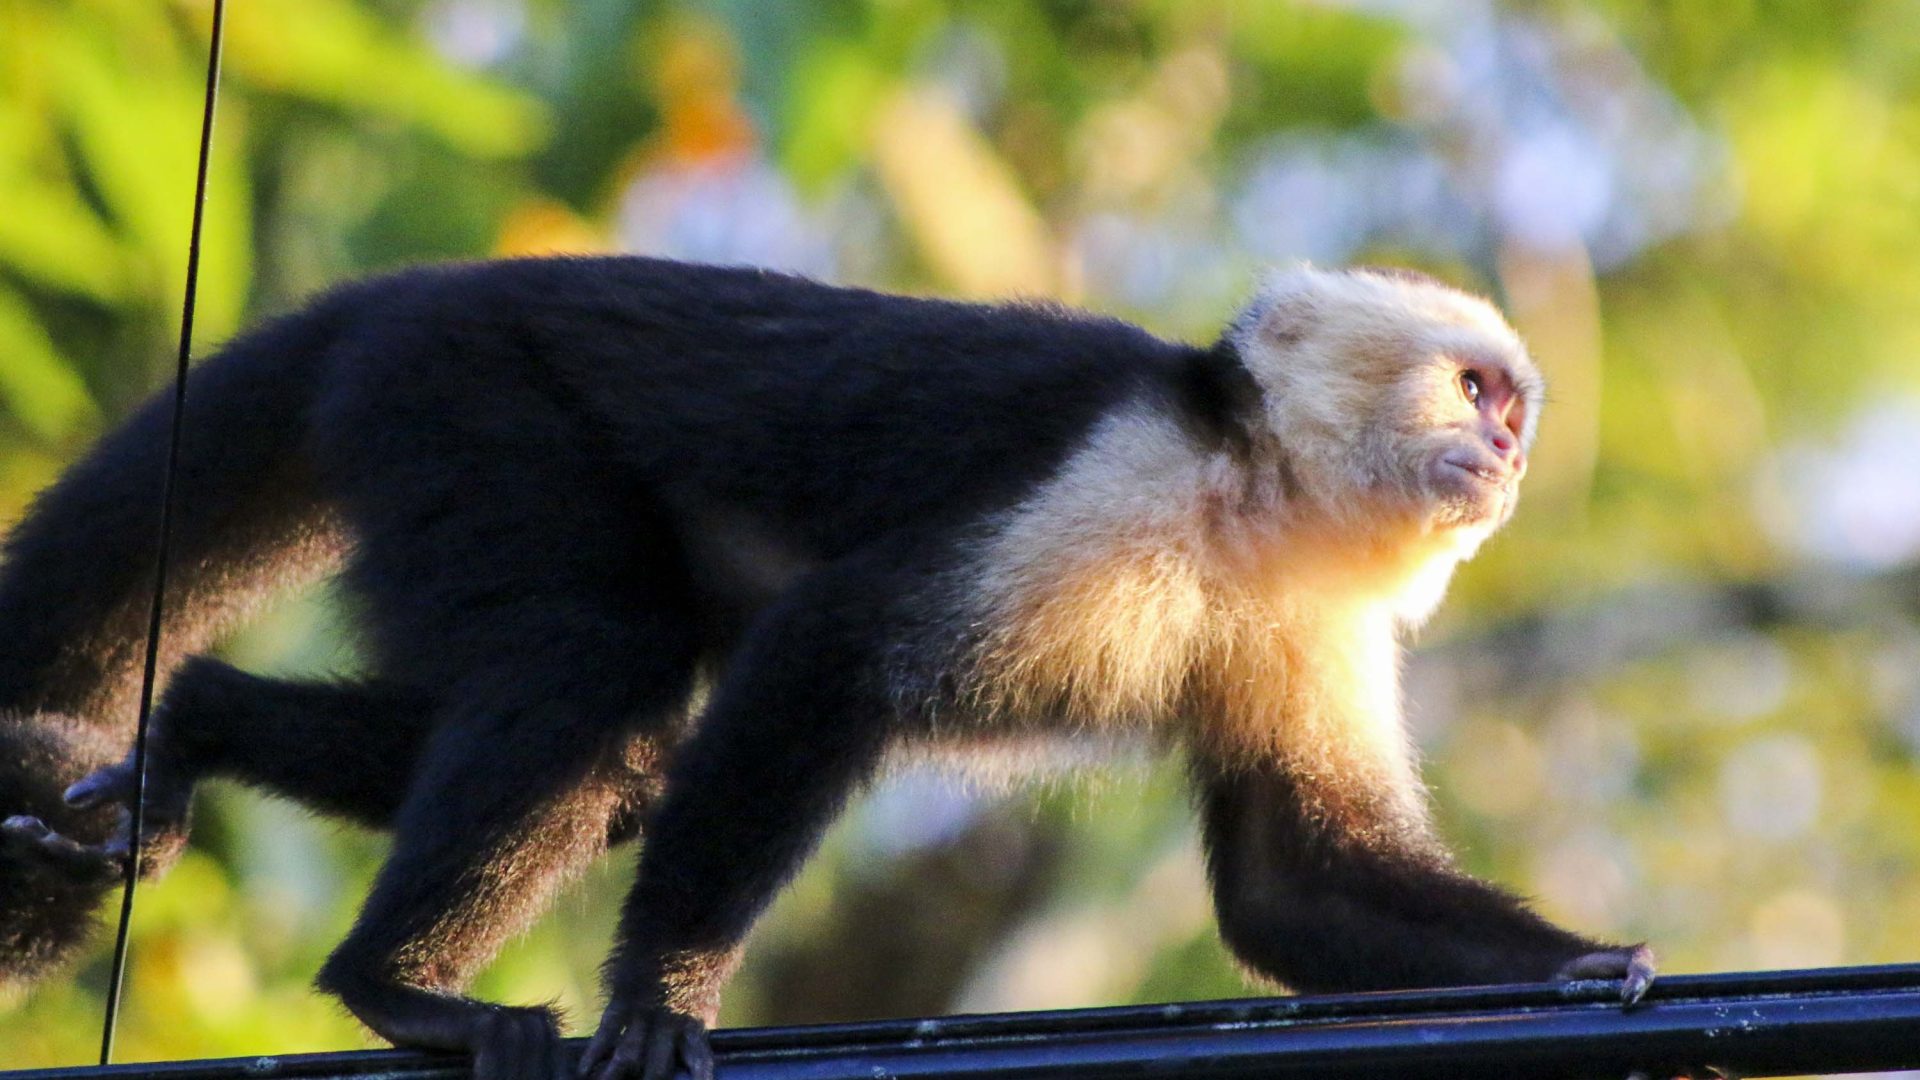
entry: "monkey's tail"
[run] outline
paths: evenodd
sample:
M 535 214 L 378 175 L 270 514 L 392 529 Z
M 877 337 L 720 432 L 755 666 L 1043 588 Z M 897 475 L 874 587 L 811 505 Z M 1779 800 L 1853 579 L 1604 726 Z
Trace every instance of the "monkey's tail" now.
M 170 388 L 134 413 L 37 498 L 0 547 L 0 817 L 31 813 L 67 835 L 95 842 L 112 826 L 110 813 L 70 811 L 59 797 L 67 784 L 124 754 L 131 741 L 143 668 L 172 411 Z M 301 454 L 309 411 L 344 306 L 334 299 L 241 336 L 190 373 L 178 467 L 159 671 L 163 675 L 271 594 L 322 572 L 338 558 L 341 540 Z M 89 932 L 98 882 L 64 881 L 55 870 L 0 848 L 0 986 L 38 975 L 64 958 Z
M 196 367 L 189 377 L 175 496 L 160 670 L 164 673 L 276 590 L 305 580 L 332 563 L 338 543 L 301 454 L 307 416 L 336 326 L 329 305 L 260 326 Z M 69 713 L 117 731 L 131 728 L 144 658 L 172 410 L 170 390 L 151 399 L 40 495 L 0 548 L 0 711 Z

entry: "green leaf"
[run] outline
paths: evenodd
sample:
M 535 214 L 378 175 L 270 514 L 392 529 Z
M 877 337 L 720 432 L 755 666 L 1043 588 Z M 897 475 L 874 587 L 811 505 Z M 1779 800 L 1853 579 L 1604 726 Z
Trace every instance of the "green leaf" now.
M 66 187 L 28 176 L 0 174 L 0 205 L 8 209 L 0 218 L 0 264 L 37 283 L 104 302 L 118 301 L 127 294 L 126 254 L 104 223 Z
M 863 51 L 850 44 L 829 40 L 808 50 L 798 61 L 787 106 L 783 162 L 796 184 L 814 191 L 860 160 L 868 150 L 873 116 L 895 85 Z
M 21 71 L 18 55 L 0 54 L 0 209 L 0 266 L 42 285 L 110 302 L 126 294 L 126 256 L 106 223 L 75 191 L 57 152 L 58 137 L 38 94 L 22 87 L 32 73 Z M 54 32 L 50 19 L 29 24 L 44 38 Z
M 134 260 L 152 299 L 177 302 L 183 283 L 201 115 L 201 68 L 178 49 L 146 51 L 142 68 L 128 68 L 113 27 L 76 20 L 76 33 L 55 36 L 43 43 L 43 56 L 57 88 L 54 105 L 70 128 L 89 180 L 97 188 L 114 223 L 134 247 Z M 209 336 L 224 336 L 238 325 L 249 277 L 251 243 L 250 194 L 238 124 L 216 128 L 203 235 L 203 269 L 197 302 L 201 329 Z
M 53 442 L 72 434 L 84 424 L 97 420 L 98 410 L 74 369 L 63 359 L 22 298 L 12 291 L 0 289 L 0 399 L 20 422 L 37 435 Z

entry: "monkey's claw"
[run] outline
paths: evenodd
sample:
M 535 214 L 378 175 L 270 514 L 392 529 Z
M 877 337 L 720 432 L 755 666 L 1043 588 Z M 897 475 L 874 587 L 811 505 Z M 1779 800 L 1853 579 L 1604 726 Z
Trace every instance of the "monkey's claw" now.
M 1568 981 L 1594 979 L 1620 979 L 1622 984 L 1620 993 L 1622 1004 L 1630 1007 L 1640 1002 L 1652 984 L 1656 971 L 1656 957 L 1648 945 L 1641 944 L 1587 953 L 1570 961 L 1555 972 L 1555 980 Z
M 15 815 L 0 822 L 0 846 L 26 857 L 30 857 L 77 880 L 105 884 L 121 877 L 124 865 L 124 851 L 117 857 L 105 848 L 84 845 L 55 831 L 39 818 L 29 815 Z
M 580 1060 L 578 1074 L 581 1080 L 672 1080 L 682 1069 L 693 1080 L 714 1080 L 714 1067 L 707 1026 L 700 1020 L 662 1007 L 632 1008 L 611 1004 Z

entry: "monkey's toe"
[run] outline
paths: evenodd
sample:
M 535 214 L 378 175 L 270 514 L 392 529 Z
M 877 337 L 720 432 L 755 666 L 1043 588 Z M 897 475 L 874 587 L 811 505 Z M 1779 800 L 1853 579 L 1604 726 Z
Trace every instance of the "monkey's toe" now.
M 131 755 L 121 762 L 98 769 L 68 787 L 62 797 L 69 806 L 85 810 L 114 804 L 130 811 L 137 797 L 144 801 L 143 827 L 154 833 L 185 830 L 190 808 L 191 784 L 184 782 L 169 769 L 149 767 L 147 782 L 143 791 L 138 781 L 138 774 Z
M 546 1009 L 497 1007 L 485 1010 L 475 1021 L 469 1040 L 474 1057 L 473 1072 L 474 1080 L 568 1080 L 558 1025 L 552 1013 Z
M 16 857 L 28 860 L 79 882 L 98 884 L 108 883 L 123 874 L 124 854 L 117 858 L 106 848 L 86 845 L 55 831 L 39 818 L 29 815 L 17 815 L 0 822 L 0 846 Z
M 672 1080 L 683 1067 L 693 1080 L 713 1080 L 714 1067 L 708 1031 L 703 1021 L 659 1007 L 632 1009 L 611 1007 L 580 1060 L 578 1074 L 582 1080 Z
M 1619 979 L 1622 983 L 1620 994 L 1623 1005 L 1634 1006 L 1645 996 L 1655 977 L 1657 964 L 1653 950 L 1645 944 L 1596 951 L 1582 955 L 1562 966 L 1554 975 L 1557 980 L 1569 981 L 1593 979 Z

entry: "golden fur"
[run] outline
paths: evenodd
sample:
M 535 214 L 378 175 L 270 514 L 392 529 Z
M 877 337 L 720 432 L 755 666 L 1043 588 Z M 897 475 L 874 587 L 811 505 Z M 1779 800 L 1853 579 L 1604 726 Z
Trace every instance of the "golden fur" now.
M 1400 714 L 1397 635 L 1432 612 L 1455 566 L 1511 514 L 1511 492 L 1495 507 L 1463 508 L 1424 487 L 1427 462 L 1461 437 L 1457 375 L 1462 361 L 1502 364 L 1531 402 L 1523 436 L 1530 438 L 1540 382 L 1516 335 L 1487 303 L 1437 284 L 1363 271 L 1335 273 L 1301 269 L 1270 280 L 1228 335 L 1261 391 L 1264 425 L 1245 452 L 1206 449 L 1174 419 L 1146 405 L 1111 416 L 1050 482 L 1005 518 L 986 543 L 966 586 L 972 626 L 986 629 L 973 651 L 963 700 L 982 718 L 1018 729 L 1062 723 L 1079 730 L 1145 729 L 1185 739 L 1196 752 L 1224 761 L 1281 760 L 1296 769 L 1340 778 L 1342 788 L 1398 793 L 1397 817 L 1416 825 L 1425 814 Z

